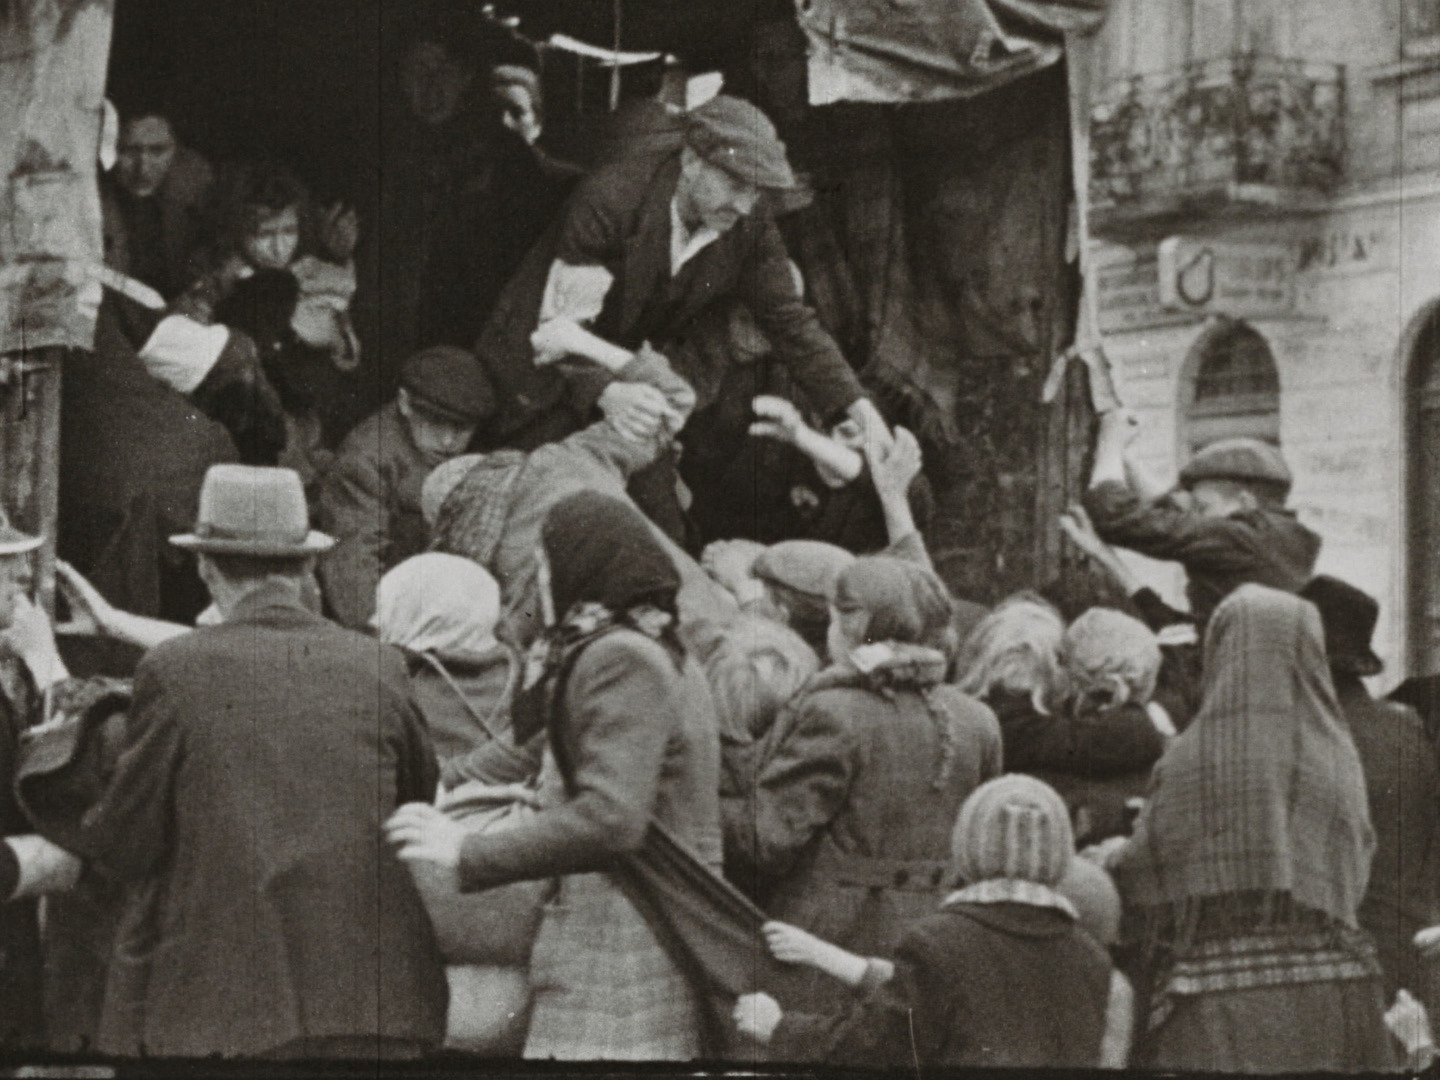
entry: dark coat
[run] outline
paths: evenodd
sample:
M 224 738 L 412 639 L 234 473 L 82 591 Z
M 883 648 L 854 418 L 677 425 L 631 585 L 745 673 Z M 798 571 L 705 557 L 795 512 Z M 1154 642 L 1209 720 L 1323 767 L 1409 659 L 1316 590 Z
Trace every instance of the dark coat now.
M 995 712 L 1002 732 L 1006 771 L 1033 775 L 1052 785 L 1064 798 L 1076 823 L 1077 841 L 1092 842 L 1128 832 L 1127 799 L 1146 794 L 1152 768 L 1165 750 L 1165 740 L 1141 705 L 1130 704 L 1107 710 L 1092 709 L 1077 717 L 1069 709 L 1049 715 L 1038 713 L 1028 695 L 995 691 L 987 700 Z
M 18 867 L 9 856 L 10 848 L 0 843 L 0 923 L 0 1051 L 40 1047 L 42 1035 L 42 965 L 36 901 L 7 901 L 18 883 Z M 21 731 L 37 720 L 38 702 L 27 676 L 19 672 L 22 665 L 0 660 L 10 666 L 4 692 L 0 692 L 0 836 L 17 835 L 32 831 L 14 796 L 13 787 Z
M 152 650 L 140 664 L 119 766 L 101 803 L 86 821 L 82 853 L 135 890 L 106 994 L 100 1049 L 105 1052 L 192 1056 L 258 1054 L 300 1038 L 379 1036 L 435 1046 L 444 1035 L 447 989 L 441 959 L 415 885 L 384 839 L 381 825 L 398 804 L 432 799 L 438 773 L 423 723 L 409 697 L 403 661 L 396 652 L 329 623 L 264 589 L 244 600 L 229 622 L 178 637 Z
M 341 445 L 335 460 L 320 481 L 316 514 L 319 526 L 339 542 L 319 560 L 319 574 L 327 605 L 341 624 L 356 628 L 365 627 L 374 611 L 376 589 L 383 574 L 405 559 L 426 551 L 428 539 L 420 499 L 424 481 L 439 461 L 421 452 L 414 444 L 396 403 L 392 401 L 358 426 Z
M 1069 916 L 1047 908 L 1009 904 L 954 904 L 911 925 L 895 950 L 895 976 L 847 1012 L 828 1017 L 785 1015 L 771 1040 L 771 1058 L 782 1061 L 818 1061 L 851 1066 L 1098 1068 L 1112 974 L 1108 956 Z
M 754 868 L 767 912 L 844 948 L 867 956 L 890 957 L 905 922 L 933 910 L 948 865 L 950 837 L 959 806 L 975 787 L 1001 772 L 1001 734 L 991 710 L 950 686 L 931 691 L 948 718 L 952 757 L 948 776 L 939 782 L 943 755 L 940 725 L 916 690 L 895 690 L 890 698 L 857 686 L 835 686 L 810 692 L 775 722 L 759 759 L 752 803 L 736 799 L 723 806 L 727 857 L 736 865 Z M 793 998 L 798 1008 L 837 1000 L 833 983 L 817 974 L 796 988 Z
M 1187 593 L 1196 622 L 1203 628 L 1219 602 L 1241 584 L 1254 583 L 1296 594 L 1311 578 L 1322 541 L 1289 511 L 1264 509 L 1217 518 L 1204 516 L 1180 507 L 1168 498 L 1147 505 L 1122 482 L 1106 482 L 1088 490 L 1082 499 L 1100 537 L 1106 542 L 1149 557 L 1181 563 L 1188 575 Z
M 204 415 L 176 391 L 150 376 L 119 328 L 116 305 L 108 298 L 101 306 L 93 353 L 78 352 L 67 358 L 61 398 L 58 553 L 92 581 L 112 604 L 130 612 L 190 623 L 209 602 L 194 570 L 194 558 L 168 544 L 168 536 L 189 531 L 195 520 L 200 486 L 210 465 L 238 460 L 234 444 L 224 428 Z
M 554 367 L 536 369 L 529 339 L 536 326 L 552 262 L 604 266 L 615 278 L 594 329 L 603 337 L 632 350 L 647 340 L 670 359 L 675 369 L 696 390 L 699 410 L 714 402 L 730 362 L 729 351 L 718 345 L 717 333 L 735 299 L 745 300 L 773 346 L 775 359 L 788 367 L 817 409 L 826 417 L 838 415 L 862 395 L 861 386 L 834 342 L 796 290 L 788 268 L 785 246 L 772 219 L 762 214 L 748 216 L 686 263 L 673 279 L 670 268 L 671 204 L 680 174 L 679 151 L 630 155 L 589 175 L 575 190 L 556 225 L 530 251 L 500 298 L 475 348 L 499 394 L 501 425 L 493 434 L 496 442 L 527 447 L 561 437 L 585 423 L 610 376 L 591 367 L 564 375 Z
M 1364 768 L 1371 820 L 1378 840 L 1368 886 L 1359 911 L 1359 922 L 1376 940 L 1387 985 L 1386 1000 L 1392 1000 L 1397 987 L 1407 987 L 1434 1016 L 1440 1005 L 1440 965 L 1423 959 L 1411 945 L 1416 931 L 1440 922 L 1440 763 L 1435 746 L 1426 738 L 1421 721 L 1408 707 L 1372 699 L 1358 678 L 1336 674 L 1335 682 L 1340 704 Z
M 101 180 L 102 206 L 107 223 L 110 265 L 154 288 L 169 300 L 178 295 L 190 283 L 197 265 L 195 257 L 204 239 L 214 179 L 210 165 L 195 150 L 179 145 L 165 180 L 151 197 L 135 198 L 107 173 Z

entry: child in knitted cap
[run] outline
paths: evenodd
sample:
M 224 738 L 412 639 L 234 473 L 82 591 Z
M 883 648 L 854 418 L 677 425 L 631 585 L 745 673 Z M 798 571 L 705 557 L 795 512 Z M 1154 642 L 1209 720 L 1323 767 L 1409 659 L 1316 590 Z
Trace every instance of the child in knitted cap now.
M 1111 961 L 1104 947 L 1080 925 L 1078 911 L 1058 888 L 1074 864 L 1073 836 L 1066 806 L 1054 790 L 1034 778 L 1011 773 L 980 785 L 962 805 L 952 837 L 952 873 L 961 887 L 947 895 L 935 913 L 914 923 L 902 937 L 892 962 L 865 960 L 777 923 L 765 930 L 776 957 L 821 967 L 866 994 L 846 1014 L 829 1016 L 786 1014 L 768 994 L 750 994 L 738 1000 L 734 1017 L 740 1031 L 768 1046 L 775 1061 L 819 1061 L 858 1066 L 1014 1066 L 1088 1068 L 1118 1063 L 1106 1028 L 1123 1020 L 1123 1001 L 1115 1000 Z

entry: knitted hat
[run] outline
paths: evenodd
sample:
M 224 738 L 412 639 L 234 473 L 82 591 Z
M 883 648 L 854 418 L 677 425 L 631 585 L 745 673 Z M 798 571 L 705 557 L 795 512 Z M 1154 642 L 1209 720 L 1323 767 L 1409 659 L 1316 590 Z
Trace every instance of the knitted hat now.
M 1276 446 L 1258 439 L 1241 437 L 1221 440 L 1208 445 L 1193 455 L 1181 471 L 1179 478 L 1181 486 L 1187 489 L 1202 481 L 1217 480 L 1265 484 L 1287 494 L 1292 484 L 1292 475 L 1280 451 Z
M 967 798 L 959 813 L 951 838 L 952 869 L 958 880 L 968 885 L 995 878 L 1028 881 L 1052 887 L 1063 879 L 1074 857 L 1074 840 L 1067 806 L 1056 791 L 1038 779 L 1020 774 L 1007 774 L 981 785 Z
M 796 179 L 786 156 L 786 150 L 770 120 L 755 106 L 737 97 L 720 94 L 686 114 L 686 142 L 699 156 L 743 181 L 763 189 L 788 190 L 796 187 Z
M 424 410 L 461 423 L 475 423 L 491 415 L 496 407 L 494 391 L 484 370 L 473 354 L 456 346 L 438 345 L 421 350 L 406 361 L 401 371 L 401 384 Z

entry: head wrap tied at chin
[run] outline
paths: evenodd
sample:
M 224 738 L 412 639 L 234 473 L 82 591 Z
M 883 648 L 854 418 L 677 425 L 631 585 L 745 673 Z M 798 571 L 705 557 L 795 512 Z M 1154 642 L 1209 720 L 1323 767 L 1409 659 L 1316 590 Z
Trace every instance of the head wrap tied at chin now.
M 890 641 L 943 649 L 953 613 L 953 604 L 945 587 L 931 571 L 916 564 L 886 556 L 871 556 L 858 559 L 839 574 L 835 588 L 835 606 L 843 611 L 863 611 L 869 615 L 865 635 L 868 642 Z
M 594 603 L 616 614 L 644 605 L 676 616 L 676 598 L 680 584 L 679 573 L 644 517 L 633 506 L 595 492 L 581 491 L 553 505 L 542 528 L 541 539 L 550 570 L 552 596 L 556 615 L 563 616 L 580 603 Z

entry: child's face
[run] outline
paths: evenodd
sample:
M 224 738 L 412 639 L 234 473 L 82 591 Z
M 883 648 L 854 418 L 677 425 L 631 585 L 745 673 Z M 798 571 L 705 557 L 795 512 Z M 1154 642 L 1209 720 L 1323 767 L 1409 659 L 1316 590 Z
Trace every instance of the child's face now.
M 299 208 L 292 206 L 279 211 L 261 211 L 255 227 L 242 241 L 242 252 L 247 261 L 257 269 L 283 270 L 294 260 L 299 241 Z

